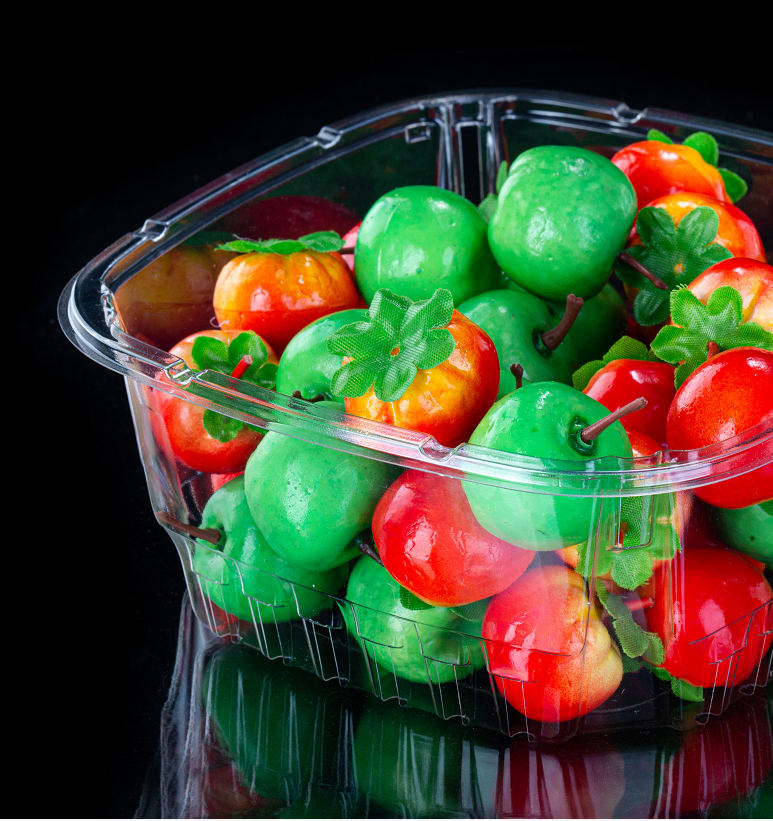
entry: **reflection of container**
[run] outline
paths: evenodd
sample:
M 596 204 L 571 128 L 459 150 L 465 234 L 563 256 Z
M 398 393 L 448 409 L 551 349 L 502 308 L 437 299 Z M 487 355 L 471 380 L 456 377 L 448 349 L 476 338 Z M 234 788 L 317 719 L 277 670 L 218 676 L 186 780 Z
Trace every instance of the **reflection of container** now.
M 461 725 L 335 686 L 212 636 L 197 623 L 186 600 L 182 612 L 176 669 L 162 718 L 160 801 L 160 817 L 352 817 L 587 818 L 770 817 L 766 810 L 773 792 L 772 687 L 767 686 L 707 724 L 679 734 L 668 727 L 635 734 L 622 732 L 576 738 L 563 745 L 541 744 Z
M 78 275 L 62 295 L 60 317 L 69 338 L 88 356 L 125 376 L 154 509 L 182 522 L 195 524 L 218 479 L 190 470 L 173 458 L 158 411 L 160 394 L 171 394 L 279 434 L 372 459 L 498 488 L 526 502 L 538 495 L 585 508 L 592 525 L 582 551 L 591 591 L 618 538 L 622 498 L 639 498 L 639 542 L 625 548 L 639 550 L 657 540 L 664 515 L 672 520 L 669 551 L 690 535 L 691 488 L 747 473 L 773 460 L 773 430 L 756 429 L 702 452 L 660 454 L 633 462 L 600 460 L 583 463 L 550 463 L 465 445 L 450 451 L 423 434 L 373 423 L 207 372 L 192 375 L 179 360 L 148 343 L 152 333 L 120 298 L 120 287 L 202 228 L 227 228 L 250 221 L 249 204 L 275 196 L 303 194 L 330 199 L 362 215 L 379 195 L 404 184 L 433 184 L 453 189 L 475 201 L 492 189 L 498 164 L 537 144 L 582 145 L 604 153 L 641 138 L 654 126 L 680 139 L 700 128 L 717 136 L 724 161 L 753 182 L 748 215 L 762 226 L 764 244 L 771 245 L 762 218 L 772 193 L 761 191 L 770 179 L 769 141 L 765 134 L 655 111 L 632 112 L 627 107 L 590 99 L 503 91 L 410 101 L 353 118 L 273 152 L 215 182 L 149 220 L 142 229 L 117 241 Z M 627 674 L 616 694 L 597 710 L 561 725 L 539 725 L 523 717 L 501 697 L 503 672 L 472 668 L 484 649 L 473 622 L 457 621 L 450 628 L 441 653 L 429 652 L 421 610 L 405 622 L 418 640 L 396 647 L 362 628 L 369 605 L 331 595 L 328 608 L 305 614 L 292 580 L 275 580 L 269 602 L 243 586 L 250 573 L 226 557 L 214 579 L 196 573 L 192 553 L 209 549 L 169 529 L 180 555 L 196 614 L 218 634 L 238 636 L 265 654 L 399 701 L 508 733 L 560 738 L 584 730 L 689 723 L 703 712 L 720 712 L 743 690 L 752 690 L 770 677 L 769 655 L 745 683 L 735 681 L 731 670 L 723 684 L 707 692 L 703 707 L 671 697 L 668 686 L 645 671 Z M 400 679 L 387 660 L 403 654 L 427 672 L 422 681 Z M 580 656 L 579 680 L 587 676 L 583 627 L 569 653 Z M 265 618 L 271 608 L 293 613 L 294 619 Z M 554 554 L 539 554 L 538 562 L 552 563 Z M 554 648 L 537 646 L 533 652 L 555 653 Z M 234 613 L 252 613 L 252 619 L 236 619 Z M 202 330 L 197 323 L 180 334 Z

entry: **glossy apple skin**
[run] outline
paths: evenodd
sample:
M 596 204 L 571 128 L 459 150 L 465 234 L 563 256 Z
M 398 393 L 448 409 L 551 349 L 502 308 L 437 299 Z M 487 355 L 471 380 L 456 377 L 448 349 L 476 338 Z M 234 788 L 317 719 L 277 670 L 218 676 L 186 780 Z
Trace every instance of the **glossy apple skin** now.
M 628 177 L 636 192 L 638 209 L 644 207 L 655 199 L 666 195 L 684 192 L 698 193 L 710 196 L 722 202 L 730 202 L 725 190 L 724 183 L 718 169 L 705 161 L 698 151 L 690 146 L 647 140 L 627 146 L 616 153 L 610 160 Z
M 216 316 L 221 330 L 254 330 L 280 354 L 295 334 L 316 319 L 334 312 L 359 307 L 360 298 L 348 267 L 339 254 L 306 250 L 289 254 L 267 253 L 251 253 L 238 256 L 224 267 L 216 283 L 213 301 Z
M 194 470 L 218 474 L 240 473 L 244 470 L 249 457 L 264 435 L 244 426 L 234 439 L 228 442 L 221 442 L 208 434 L 203 425 L 204 408 L 180 398 L 156 391 L 158 406 L 166 429 L 173 454 L 182 462 Z M 169 353 L 180 357 L 191 370 L 198 369 L 192 357 L 192 349 L 196 338 L 203 335 L 228 343 L 243 331 L 231 331 L 207 330 L 190 335 L 173 347 Z M 267 362 L 276 364 L 278 360 L 270 345 L 263 340 L 268 352 Z
M 168 251 L 122 285 L 116 293 L 116 306 L 128 333 L 165 350 L 184 337 L 208 325 L 213 316 L 212 299 L 216 282 L 222 268 L 234 257 L 234 253 L 216 250 L 210 246 L 196 247 L 181 245 Z
M 592 376 L 583 393 L 595 399 L 610 411 L 615 411 L 641 396 L 647 400 L 647 405 L 642 409 L 624 416 L 620 421 L 627 432 L 638 431 L 660 442 L 666 442 L 666 419 L 676 392 L 674 385 L 674 366 L 661 362 L 655 362 L 621 359 L 610 362 Z
M 524 572 L 534 557 L 534 552 L 523 550 L 493 536 L 483 529 L 473 515 L 459 480 L 420 471 L 410 470 L 402 474 L 381 498 L 374 513 L 372 525 L 373 536 L 384 566 L 393 578 L 425 602 L 439 607 L 451 607 L 481 600 L 504 590 Z
M 596 606 L 588 601 L 581 576 L 567 567 L 547 566 L 527 571 L 509 588 L 492 599 L 483 620 L 482 633 L 490 659 L 490 669 L 498 689 L 510 705 L 530 719 L 546 722 L 561 722 L 582 716 L 599 706 L 613 694 L 622 680 L 622 663 L 616 644 L 612 641 Z
M 770 607 L 773 591 L 763 575 L 741 555 L 731 550 L 712 546 L 685 547 L 672 562 L 656 568 L 650 581 L 641 589 L 654 600 L 654 606 L 643 611 L 650 631 L 657 632 L 665 647 L 663 667 L 672 675 L 700 687 L 737 686 L 750 677 L 773 642 L 773 612 Z
M 321 197 L 306 195 L 281 195 L 259 200 L 243 206 L 225 217 L 223 221 L 223 228 L 239 236 L 256 240 L 265 240 L 274 238 L 293 239 L 318 231 L 335 231 L 342 236 L 361 220 L 357 213 L 338 203 Z
M 672 217 L 677 228 L 684 216 L 698 207 L 708 207 L 715 211 L 719 219 L 718 233 L 714 241 L 725 248 L 735 257 L 751 259 L 762 262 L 766 261 L 763 245 L 757 229 L 749 218 L 741 209 L 728 202 L 723 202 L 711 196 L 686 192 L 662 196 L 646 204 L 650 207 L 663 208 Z M 628 243 L 628 247 L 641 243 L 635 228 Z
M 765 510 L 771 505 L 755 505 L 737 510 L 725 510 L 718 508 L 712 509 L 712 519 L 719 535 L 727 546 L 734 548 L 755 560 L 773 565 L 773 510 Z
M 722 352 L 712 357 L 696 369 L 685 381 L 677 392 L 667 416 L 667 442 L 671 450 L 689 450 L 715 444 L 737 435 L 759 424 L 773 419 L 773 353 L 757 348 L 741 347 Z M 754 505 L 773 499 L 773 445 L 770 462 L 744 475 L 696 488 L 694 492 L 700 498 L 718 507 L 734 509 Z
M 773 266 L 756 260 L 739 258 L 731 258 L 720 262 L 707 269 L 689 284 L 688 288 L 703 304 L 707 303 L 709 297 L 716 289 L 726 286 L 732 287 L 741 294 L 743 302 L 743 322 L 754 322 L 769 332 L 773 332 Z
M 493 341 L 482 329 L 455 309 L 448 327 L 457 345 L 449 359 L 430 370 L 419 370 L 413 382 L 399 400 L 384 402 L 377 398 L 371 387 L 363 396 L 345 399 L 346 412 L 368 419 L 423 432 L 435 437 L 439 443 L 448 447 L 454 447 L 468 440 L 475 428 L 496 399 L 499 388 L 499 361 Z

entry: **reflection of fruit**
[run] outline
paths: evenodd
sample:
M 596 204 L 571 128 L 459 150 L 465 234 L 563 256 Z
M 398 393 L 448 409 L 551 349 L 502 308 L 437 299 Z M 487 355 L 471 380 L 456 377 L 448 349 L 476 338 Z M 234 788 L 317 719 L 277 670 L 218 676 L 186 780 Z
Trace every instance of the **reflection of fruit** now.
M 773 394 L 773 353 L 757 348 L 740 347 L 727 350 L 709 358 L 688 377 L 677 392 L 667 417 L 667 440 L 671 450 L 686 450 L 713 445 L 737 435 L 773 417 L 771 398 Z M 773 499 L 773 461 L 746 474 L 695 489 L 695 494 L 712 505 L 725 508 L 745 507 Z
M 753 559 L 773 565 L 773 502 L 768 503 L 733 510 L 713 508 L 712 518 L 719 536 L 727 546 L 737 549 Z
M 403 602 L 406 591 L 373 559 L 363 555 L 353 569 L 346 589 L 346 602 L 340 605 L 352 640 L 360 641 L 364 652 L 390 674 L 415 682 L 440 684 L 457 680 L 484 666 L 480 640 L 473 636 L 480 634 L 480 622 L 467 621 L 447 608 L 433 607 L 417 610 L 408 608 Z
M 449 607 L 471 603 L 501 592 L 523 573 L 534 557 L 534 553 L 522 550 L 489 534 L 475 520 L 459 480 L 417 471 L 406 471 L 386 492 L 377 505 L 373 519 L 373 537 L 384 565 L 392 577 L 425 602 L 442 607 Z
M 624 417 L 620 422 L 628 432 L 637 431 L 645 434 L 660 442 L 666 442 L 666 420 L 670 405 L 676 392 L 674 385 L 674 366 L 662 362 L 619 359 L 607 364 L 593 375 L 583 392 L 596 400 L 610 411 L 616 410 L 641 396 L 647 400 L 646 407 Z
M 547 471 L 553 462 L 560 459 L 562 469 L 586 470 L 587 459 L 610 457 L 631 458 L 632 453 L 628 438 L 621 424 L 615 422 L 590 443 L 583 442 L 579 436 L 584 428 L 603 419 L 609 414 L 601 404 L 571 387 L 555 382 L 541 382 L 523 386 L 496 403 L 486 415 L 470 439 L 470 443 L 543 459 Z M 484 528 L 497 537 L 528 550 L 554 550 L 587 541 L 595 509 L 591 498 L 524 492 L 465 481 L 463 486 L 475 516 Z
M 658 197 L 681 192 L 690 192 L 708 195 L 724 202 L 729 202 L 721 175 L 716 167 L 706 162 L 697 150 L 688 145 L 670 144 L 653 140 L 647 140 L 629 145 L 619 151 L 610 160 L 625 173 L 636 191 L 638 208 L 644 207 Z
M 693 546 L 684 549 L 674 560 L 655 569 L 652 579 L 642 590 L 654 600 L 654 607 L 644 610 L 649 630 L 657 633 L 664 644 L 665 658 L 662 666 L 673 676 L 698 687 L 733 686 L 743 683 L 757 667 L 773 641 L 773 613 L 770 605 L 773 593 L 765 577 L 741 555 L 723 548 Z
M 184 337 L 208 326 L 213 316 L 212 299 L 216 281 L 223 266 L 234 257 L 233 253 L 216 250 L 208 246 L 196 247 L 181 245 L 168 251 L 122 285 L 116 293 L 116 306 L 129 335 L 144 339 L 165 350 Z
M 486 612 L 482 629 L 496 686 L 509 703 L 528 718 L 548 722 L 561 722 L 584 715 L 599 706 L 613 694 L 621 682 L 623 670 L 619 651 L 601 620 L 601 615 L 596 606 L 589 602 L 582 577 L 566 567 L 549 566 L 529 570 L 509 588 L 493 598 Z
M 632 186 L 623 173 L 607 159 L 585 149 L 562 146 L 540 146 L 523 152 L 511 165 L 508 177 L 499 194 L 497 207 L 489 225 L 489 241 L 493 254 L 504 271 L 516 282 L 531 292 L 546 299 L 562 301 L 571 293 L 582 298 L 590 298 L 599 293 L 608 279 L 615 258 L 624 246 L 636 214 L 636 197 Z
M 359 552 L 351 540 L 369 526 L 374 509 L 385 488 L 394 481 L 399 469 L 389 464 L 270 432 L 266 436 L 247 464 L 245 475 L 247 499 L 256 525 L 274 550 L 292 565 L 318 571 L 325 570 L 348 561 Z M 340 411 L 340 404 L 320 401 L 316 407 L 331 407 Z
M 285 622 L 301 617 L 312 618 L 324 609 L 333 606 L 333 600 L 324 594 L 336 594 L 346 579 L 346 567 L 339 567 L 323 572 L 301 569 L 289 564 L 272 550 L 252 519 L 244 490 L 244 477 L 238 476 L 218 490 L 208 501 L 203 512 L 201 527 L 219 529 L 224 536 L 219 547 L 198 540 L 193 557 L 193 568 L 210 600 L 227 613 L 252 624 Z
M 334 312 L 357 307 L 359 303 L 359 297 L 349 269 L 338 254 L 307 250 L 284 254 L 265 252 L 256 252 L 240 255 L 223 268 L 215 286 L 213 302 L 218 323 L 223 330 L 247 329 L 257 331 L 280 354 L 294 335 L 316 319 Z
M 378 289 L 385 287 L 400 295 L 416 301 L 431 297 L 437 288 L 445 288 L 451 292 L 455 305 L 474 295 L 497 287 L 500 272 L 488 246 L 486 221 L 470 201 L 451 191 L 433 186 L 409 186 L 393 190 L 377 200 L 366 215 L 359 230 L 355 255 L 357 284 L 369 305 Z

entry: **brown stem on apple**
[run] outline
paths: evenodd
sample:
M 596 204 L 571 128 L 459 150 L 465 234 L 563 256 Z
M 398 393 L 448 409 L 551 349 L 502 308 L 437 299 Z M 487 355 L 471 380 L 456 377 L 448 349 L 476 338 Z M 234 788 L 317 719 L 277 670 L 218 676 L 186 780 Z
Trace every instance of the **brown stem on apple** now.
M 253 363 L 252 355 L 246 354 L 240 360 L 234 368 L 231 374 L 232 378 L 240 379 L 246 371 Z
M 707 344 L 707 351 L 709 359 L 715 356 L 720 353 L 720 349 L 717 343 L 713 341 L 709 341 Z
M 341 248 L 338 252 L 340 254 L 354 254 L 355 250 L 355 246 L 349 246 Z
M 509 369 L 511 373 L 514 377 L 516 382 L 516 389 L 522 388 L 523 384 L 523 375 L 524 371 L 523 366 L 518 363 L 511 364 Z
M 324 394 L 319 394 L 307 400 L 304 399 L 304 398 L 299 390 L 295 390 L 292 394 L 292 398 L 299 399 L 303 399 L 308 402 L 314 403 L 325 400 Z
M 542 341 L 547 348 L 552 351 L 556 350 L 568 333 L 577 318 L 584 303 L 583 299 L 571 294 L 566 297 L 566 307 L 565 312 L 558 325 L 554 328 L 542 334 L 541 337 Z
M 221 541 L 222 537 L 221 531 L 215 528 L 201 528 L 181 522 L 165 511 L 159 511 L 156 515 L 157 519 L 164 525 L 177 532 L 188 536 L 206 541 L 216 545 Z
M 360 552 L 374 560 L 383 567 L 383 562 L 380 558 L 379 554 L 371 540 L 365 537 L 357 536 L 354 540 Z
M 633 268 L 651 282 L 656 287 L 663 290 L 669 290 L 669 286 L 655 274 L 628 253 L 624 251 L 618 255 L 618 259 Z
M 595 423 L 587 427 L 581 432 L 580 437 L 584 443 L 589 443 L 595 439 L 607 428 L 612 424 L 628 414 L 642 409 L 647 405 L 647 401 L 643 396 L 627 404 Z

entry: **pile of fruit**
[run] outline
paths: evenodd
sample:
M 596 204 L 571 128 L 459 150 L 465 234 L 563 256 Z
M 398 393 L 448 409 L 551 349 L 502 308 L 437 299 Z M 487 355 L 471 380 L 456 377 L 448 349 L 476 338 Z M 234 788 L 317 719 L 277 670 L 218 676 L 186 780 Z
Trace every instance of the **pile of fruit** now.
M 315 198 L 276 197 L 233 216 L 226 232 L 203 232 L 174 250 L 174 264 L 195 272 L 201 290 L 169 300 L 179 307 L 213 305 L 218 329 L 200 330 L 170 348 L 192 371 L 211 370 L 364 418 L 426 433 L 451 449 L 465 442 L 542 460 L 546 469 L 585 471 L 589 459 L 631 467 L 630 459 L 650 457 L 650 464 L 721 443 L 757 427 L 773 426 L 773 273 L 754 225 L 734 202 L 746 192 L 742 179 L 716 166 L 719 152 L 711 135 L 696 133 L 680 145 L 655 132 L 621 150 L 610 159 L 585 149 L 560 146 L 533 147 L 500 169 L 495 192 L 478 205 L 432 185 L 397 188 L 376 200 L 364 218 Z M 211 602 L 226 619 L 281 621 L 320 613 L 337 593 L 354 605 L 343 613 L 352 636 L 370 641 L 376 661 L 407 680 L 426 681 L 425 658 L 440 659 L 436 681 L 450 681 L 487 664 L 503 697 L 529 719 L 559 723 L 585 714 L 613 696 L 625 673 L 647 668 L 683 699 L 703 701 L 703 688 L 737 685 L 756 675 L 773 639 L 772 591 L 763 571 L 773 560 L 773 463 L 684 493 L 618 499 L 617 521 L 600 550 L 595 541 L 598 511 L 593 498 L 525 492 L 410 470 L 262 430 L 178 398 L 160 393 L 158 408 L 172 455 L 190 469 L 216 475 L 200 528 L 164 520 L 198 538 L 193 569 L 223 585 L 209 585 Z M 159 262 L 138 276 L 161 285 L 168 273 Z

